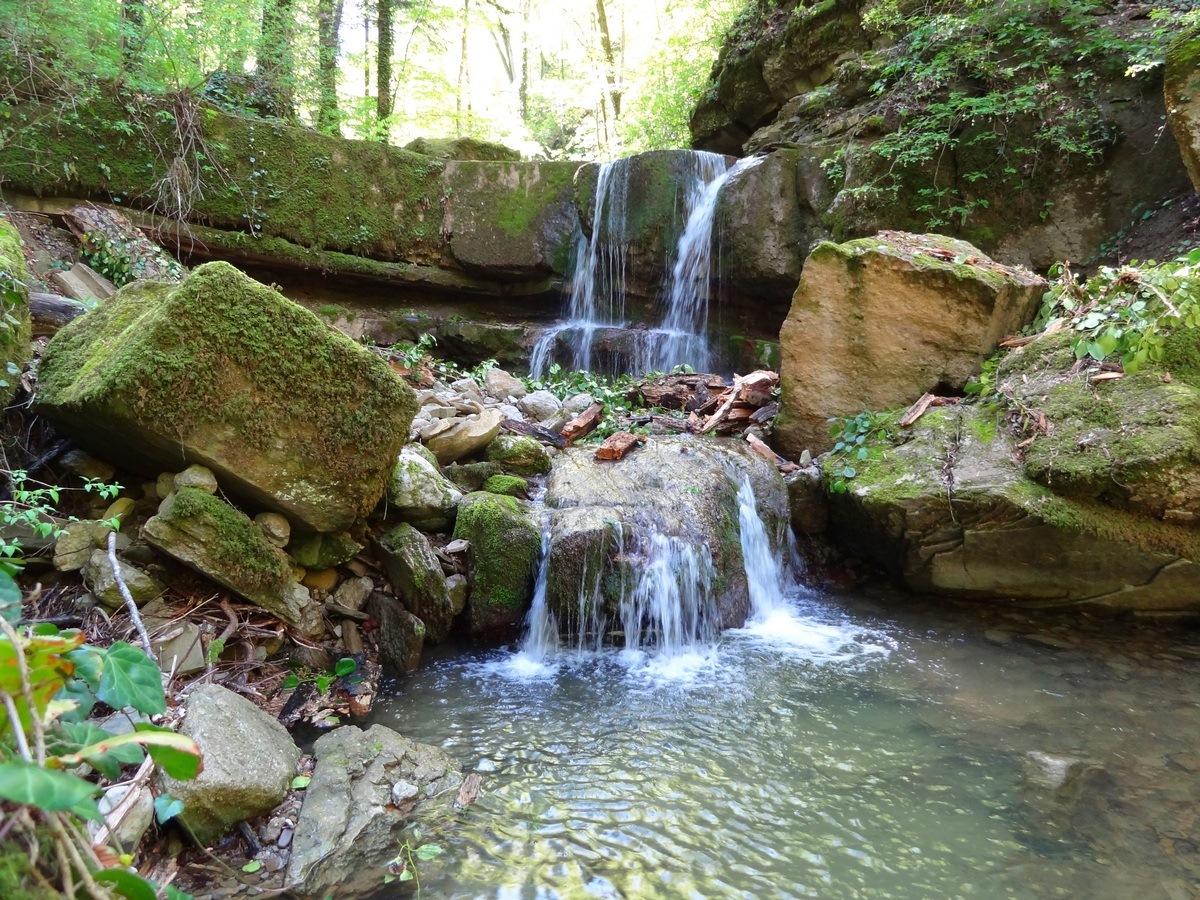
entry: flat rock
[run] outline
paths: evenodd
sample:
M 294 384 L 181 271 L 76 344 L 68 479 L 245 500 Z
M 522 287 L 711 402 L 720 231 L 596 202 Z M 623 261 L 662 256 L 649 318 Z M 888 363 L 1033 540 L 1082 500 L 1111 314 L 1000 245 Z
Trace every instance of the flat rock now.
M 439 464 L 445 466 L 462 458 L 479 453 L 493 441 L 499 433 L 504 416 L 496 409 L 486 409 L 481 412 L 458 420 L 442 420 L 443 423 L 452 422 L 452 426 L 424 440 L 427 447 L 436 457 Z

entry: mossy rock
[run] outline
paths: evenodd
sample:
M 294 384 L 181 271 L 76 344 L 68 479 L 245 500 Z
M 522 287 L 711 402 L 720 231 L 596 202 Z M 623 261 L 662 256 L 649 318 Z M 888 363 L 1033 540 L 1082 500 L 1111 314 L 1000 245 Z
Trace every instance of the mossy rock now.
M 440 471 L 435 456 L 420 444 L 414 443 L 403 447 L 388 485 L 386 499 L 388 516 L 399 519 L 425 531 L 441 531 L 452 526 L 463 494 Z
M 513 162 L 521 159 L 520 151 L 499 144 L 468 137 L 455 138 L 417 138 L 405 145 L 404 149 L 442 160 L 464 160 Z
M 503 473 L 501 467 L 498 463 L 485 461 L 472 463 L 457 463 L 447 466 L 442 470 L 445 477 L 463 491 L 469 493 L 483 490 L 483 486 L 489 478 Z
M 338 533 L 320 533 L 301 535 L 292 540 L 287 548 L 287 554 L 296 565 L 311 570 L 324 570 L 334 568 L 352 559 L 362 551 L 364 545 L 345 532 Z
M 380 358 L 322 323 L 316 316 L 223 262 L 200 266 L 178 287 L 141 282 L 126 287 L 100 308 L 65 327 L 51 341 L 41 361 L 37 410 L 80 443 L 122 467 L 152 473 L 192 461 L 213 469 L 224 488 L 251 505 L 280 512 L 304 529 L 340 532 L 375 508 L 393 468 L 417 405 L 413 391 Z
M 380 538 L 378 546 L 385 573 L 397 596 L 408 610 L 423 622 L 425 629 L 425 642 L 432 644 L 439 643 L 448 638 L 455 614 L 448 590 L 446 577 L 440 563 L 424 535 L 411 525 L 404 523 L 391 530 Z
M 528 477 L 550 473 L 552 461 L 545 447 L 535 439 L 529 436 L 501 434 L 489 444 L 486 451 L 487 461 L 498 465 L 504 473 Z
M 488 478 L 483 487 L 484 492 L 524 498 L 528 496 L 529 487 L 525 479 L 518 476 L 508 475 L 495 475 Z
M 468 554 L 470 589 L 465 615 L 468 630 L 473 636 L 500 639 L 515 636 L 532 601 L 536 566 L 541 544 L 541 524 L 531 504 L 517 498 L 482 492 L 467 494 L 460 505 L 453 537 L 471 542 Z
M 1200 533 L 1090 501 L 1063 498 L 1024 476 L 1016 454 L 1016 441 L 994 412 L 969 405 L 928 412 L 896 446 L 885 441 L 867 442 L 868 459 L 855 461 L 857 472 L 845 492 L 829 491 L 832 536 L 849 549 L 877 562 L 909 590 L 983 601 L 1018 602 L 1043 607 L 1084 605 L 1107 610 L 1160 612 L 1200 611 Z M 826 459 L 827 486 L 835 480 L 836 461 Z
M 169 556 L 198 571 L 274 615 L 307 637 L 319 636 L 323 630 L 321 613 L 305 588 L 292 581 L 292 563 L 284 552 L 269 542 L 252 520 L 219 498 L 196 489 L 185 487 L 171 494 L 160 506 L 157 514 L 142 527 L 146 541 Z
M 22 240 L 15 227 L 8 220 L 0 219 L 0 313 L 16 321 L 0 323 L 0 409 L 12 401 L 18 388 L 20 372 L 30 357 L 31 322 L 28 301 L 29 276 L 22 248 Z

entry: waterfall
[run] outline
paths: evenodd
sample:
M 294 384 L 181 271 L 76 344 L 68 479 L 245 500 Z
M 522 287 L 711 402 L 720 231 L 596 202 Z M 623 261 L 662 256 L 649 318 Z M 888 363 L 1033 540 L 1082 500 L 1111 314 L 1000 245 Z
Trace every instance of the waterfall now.
M 791 579 L 781 555 L 773 546 L 764 524 L 758 513 L 756 498 L 748 478 L 743 476 L 737 494 L 740 540 L 750 597 L 750 621 L 764 622 L 775 614 L 790 607 L 784 593 Z
M 544 378 L 558 341 L 565 336 L 570 340 L 572 370 L 592 370 L 598 333 L 609 329 L 624 332 L 628 351 L 622 368 L 636 372 L 669 370 L 684 363 L 699 371 L 707 371 L 714 365 L 707 334 L 710 290 L 718 274 L 719 254 L 714 253 L 714 222 L 720 191 L 731 178 L 757 165 L 761 158 L 746 158 L 729 167 L 726 156 L 698 151 L 687 156 L 691 166 L 680 200 L 684 228 L 673 251 L 660 302 L 661 318 L 651 327 L 632 327 L 626 318 L 627 217 L 630 203 L 630 182 L 635 156 L 601 164 L 597 178 L 592 234 L 586 237 L 580 228 L 575 239 L 570 297 L 564 321 L 541 332 L 531 355 L 530 368 L 533 378 Z
M 714 572 L 711 555 L 706 547 L 695 547 L 676 537 L 653 533 L 645 544 L 643 561 L 635 586 L 621 599 L 620 612 L 627 650 L 656 648 L 661 655 L 670 656 L 693 648 L 697 645 L 712 643 L 716 638 L 718 617 L 712 590 Z
M 547 602 L 547 595 L 549 575 L 549 555 L 551 535 L 550 516 L 543 506 L 540 553 L 536 576 L 534 593 L 531 607 L 526 617 L 526 633 L 520 644 L 520 651 L 529 660 L 536 663 L 543 662 L 557 651 L 559 646 L 559 625 Z M 535 499 L 536 504 L 542 502 L 540 497 Z

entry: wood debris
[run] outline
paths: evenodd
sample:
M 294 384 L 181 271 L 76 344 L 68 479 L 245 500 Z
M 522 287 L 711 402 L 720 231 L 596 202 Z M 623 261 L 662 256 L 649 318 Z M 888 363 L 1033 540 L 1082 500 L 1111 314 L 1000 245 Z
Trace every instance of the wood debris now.
M 908 409 L 898 424 L 903 427 L 909 427 L 919 420 L 928 409 L 956 405 L 960 402 L 961 398 L 937 396 L 927 392 Z
M 599 403 L 594 403 L 578 416 L 567 424 L 560 434 L 566 443 L 570 443 L 580 439 L 593 431 L 599 424 L 603 414 L 603 405 Z
M 453 803 L 454 808 L 462 809 L 476 802 L 481 791 L 482 783 L 482 776 L 477 773 L 470 773 L 464 778 Z
M 594 454 L 594 458 L 598 460 L 621 460 L 635 448 L 645 441 L 645 438 L 634 434 L 628 431 L 620 431 L 608 436 Z
M 746 441 L 755 452 L 777 466 L 781 472 L 786 473 L 799 470 L 800 466 L 778 455 L 766 444 L 754 434 L 746 434 Z
M 735 376 L 733 384 L 721 399 L 720 405 L 705 421 L 699 432 L 703 434 L 722 426 L 718 433 L 734 433 L 748 425 L 754 412 L 770 403 L 772 394 L 779 384 L 779 373 L 766 370 L 758 370 L 743 376 Z

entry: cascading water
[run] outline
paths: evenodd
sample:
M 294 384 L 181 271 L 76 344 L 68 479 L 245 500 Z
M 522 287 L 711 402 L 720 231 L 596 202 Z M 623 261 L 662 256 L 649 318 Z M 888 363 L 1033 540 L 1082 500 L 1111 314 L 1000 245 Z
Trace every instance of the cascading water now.
M 711 555 L 706 547 L 695 547 L 675 537 L 654 533 L 649 538 L 644 549 L 645 556 L 636 585 L 621 598 L 620 615 L 624 631 L 626 650 L 654 649 L 662 656 L 672 656 L 714 642 L 717 632 L 717 614 L 712 588 L 714 572 Z
M 756 499 L 749 479 L 742 477 L 737 496 L 741 546 L 750 596 L 750 619 L 755 622 L 766 622 L 772 615 L 789 608 L 785 592 L 791 581 L 784 559 L 773 547 L 764 524 L 758 512 Z
M 707 335 L 710 288 L 717 274 L 714 234 L 715 215 L 720 191 L 730 179 L 760 162 L 759 158 L 742 159 L 730 168 L 726 156 L 697 151 L 688 155 L 692 168 L 683 191 L 681 206 L 685 223 L 664 286 L 661 321 L 651 328 L 632 328 L 626 318 L 626 239 L 631 174 L 634 168 L 633 157 L 600 164 L 597 180 L 595 211 L 591 236 L 579 232 L 575 243 L 570 298 L 565 321 L 542 332 L 531 355 L 531 374 L 536 378 L 544 377 L 561 335 L 569 335 L 573 370 L 591 370 L 597 333 L 604 329 L 627 329 L 631 350 L 623 366 L 632 371 L 668 370 L 684 363 L 701 372 L 710 369 L 713 362 Z
M 549 576 L 549 554 L 551 533 L 549 516 L 543 513 L 541 546 L 532 605 L 526 617 L 526 634 L 520 645 L 520 654 L 532 663 L 542 663 L 559 649 L 560 639 L 558 621 L 546 602 Z

